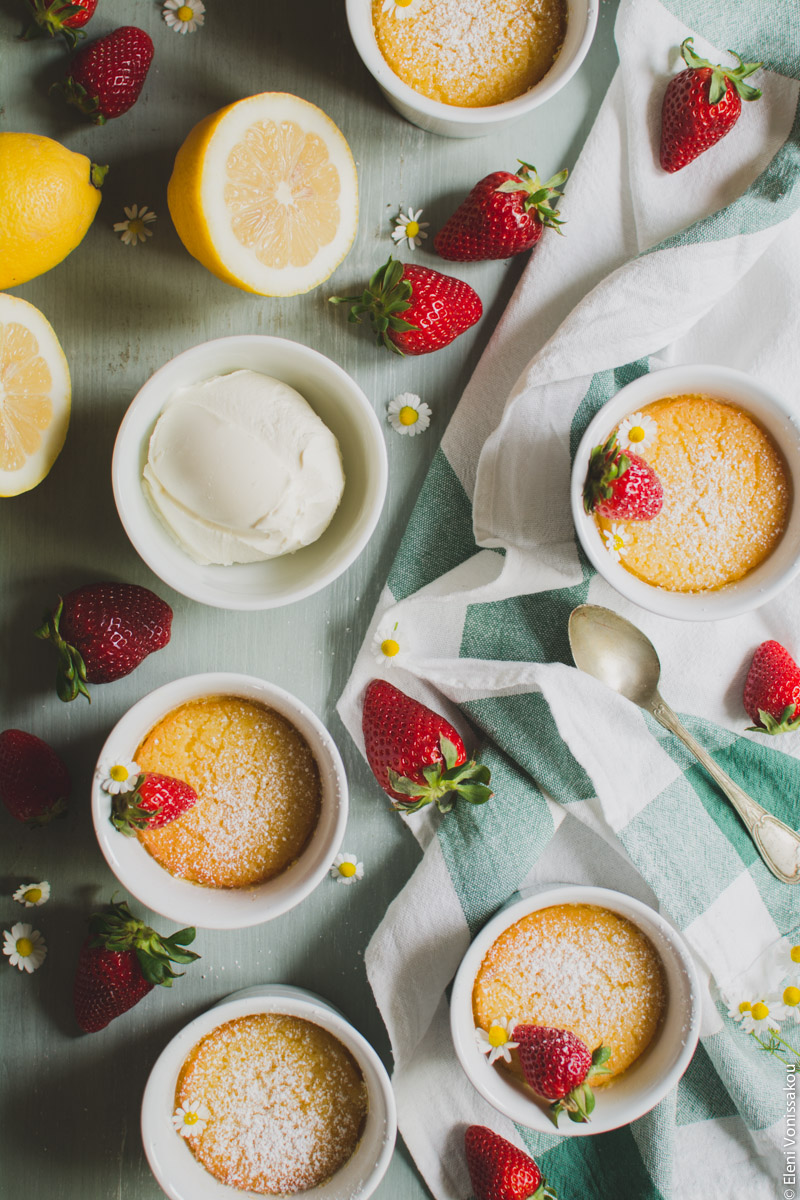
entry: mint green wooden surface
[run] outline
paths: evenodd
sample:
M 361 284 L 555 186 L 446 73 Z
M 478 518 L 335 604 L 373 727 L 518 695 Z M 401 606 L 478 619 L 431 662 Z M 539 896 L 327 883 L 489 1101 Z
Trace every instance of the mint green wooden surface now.
M 422 207 L 433 233 L 478 178 L 526 158 L 546 176 L 575 161 L 614 69 L 613 0 L 603 2 L 596 42 L 579 74 L 555 99 L 499 137 L 453 142 L 423 133 L 389 110 L 351 45 L 341 0 L 209 0 L 205 28 L 183 38 L 168 29 L 154 0 L 101 0 L 91 36 L 134 22 L 152 34 L 156 55 L 141 99 L 132 111 L 102 128 L 81 125 L 47 98 L 47 86 L 61 71 L 66 54 L 59 42 L 16 43 L 22 0 L 0 0 L 0 129 L 44 133 L 110 167 L 100 211 L 83 244 L 62 265 L 14 292 L 42 308 L 62 342 L 73 376 L 73 416 L 66 446 L 50 476 L 35 492 L 0 502 L 0 658 L 3 673 L 1 726 L 29 729 L 58 747 L 71 769 L 74 785 L 71 816 L 43 831 L 28 831 L 0 812 L 4 853 L 0 883 L 0 921 L 31 920 L 46 936 L 50 955 L 33 977 L 0 964 L 3 1086 L 0 1195 L 67 1200 L 156 1200 L 162 1193 L 143 1158 L 138 1111 L 148 1071 L 161 1049 L 184 1023 L 233 990 L 261 981 L 293 983 L 317 991 L 341 1008 L 391 1066 L 388 1041 L 364 973 L 363 954 L 373 930 L 419 860 L 418 847 L 383 797 L 333 711 L 429 463 L 453 408 L 519 277 L 521 262 L 453 266 L 481 294 L 486 312 L 479 326 L 437 355 L 404 360 L 380 351 L 326 302 L 331 293 L 351 294 L 391 252 L 391 219 L 402 206 Z M 345 889 L 328 879 L 298 909 L 267 925 L 238 933 L 199 932 L 195 947 L 203 957 L 171 991 L 160 989 L 100 1034 L 80 1035 L 72 1017 L 71 982 L 86 915 L 117 886 L 96 845 L 89 814 L 89 783 L 98 752 L 111 726 L 136 699 L 168 680 L 205 669 L 249 671 L 292 690 L 327 722 L 343 754 L 351 785 L 351 815 L 343 850 L 356 852 L 366 865 L 364 881 Z M 290 608 L 255 614 L 221 612 L 184 600 L 156 580 L 131 548 L 116 516 L 109 479 L 115 431 L 130 400 L 154 369 L 188 346 L 226 334 L 260 332 L 297 339 L 326 353 L 354 376 L 384 419 L 387 402 L 399 391 L 417 391 L 433 408 L 432 428 L 420 438 L 400 438 L 386 425 L 390 475 L 385 510 L 371 543 L 354 566 L 324 592 Z M 235 99 L 263 90 L 288 90 L 318 104 L 341 126 L 359 165 L 361 208 L 357 244 L 330 281 L 307 296 L 281 300 L 248 296 L 214 279 L 185 252 L 169 220 L 165 190 L 175 152 L 195 121 Z M 145 584 L 166 598 L 176 611 L 171 643 L 125 680 L 94 689 L 93 703 L 60 704 L 53 690 L 56 657 L 30 633 L 56 594 L 104 576 Z M 379 1200 L 419 1200 L 428 1193 L 400 1141 Z M 131 203 L 146 204 L 158 213 L 154 237 L 145 246 L 124 247 L 111 228 Z M 18 883 L 47 878 L 53 899 L 42 909 L 24 910 L 10 899 Z M 430 252 L 404 256 L 442 267 Z

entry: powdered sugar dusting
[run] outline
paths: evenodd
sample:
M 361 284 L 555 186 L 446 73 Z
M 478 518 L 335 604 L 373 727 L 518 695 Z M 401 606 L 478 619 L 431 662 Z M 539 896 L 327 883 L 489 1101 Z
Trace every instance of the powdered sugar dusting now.
M 227 1022 L 205 1037 L 194 1049 L 179 1074 L 175 1100 L 176 1107 L 190 1098 L 201 1099 L 211 1114 L 201 1135 L 185 1139 L 197 1158 L 217 1179 L 232 1187 L 268 1195 L 294 1193 L 312 1188 L 328 1179 L 351 1157 L 362 1134 L 368 1107 L 366 1086 L 358 1065 L 338 1039 L 320 1027 L 298 1018 L 276 1014 L 256 1014 Z

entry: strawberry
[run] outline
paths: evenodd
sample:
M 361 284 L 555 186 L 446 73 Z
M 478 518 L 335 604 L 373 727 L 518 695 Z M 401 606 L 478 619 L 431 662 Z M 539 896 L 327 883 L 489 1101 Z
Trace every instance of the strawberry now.
M 476 292 L 465 282 L 423 266 L 403 264 L 391 258 L 374 273 L 361 297 L 331 297 L 330 302 L 351 304 L 348 321 L 360 323 L 363 314 L 368 314 L 378 344 L 400 354 L 421 355 L 443 348 L 477 322 L 482 314 L 482 304 Z
M 786 649 L 773 639 L 759 645 L 756 650 L 745 682 L 743 699 L 744 707 L 754 724 L 747 729 L 775 735 L 800 728 L 800 668 Z
M 384 680 L 373 680 L 367 688 L 363 705 L 362 726 L 368 762 L 379 784 L 393 800 L 395 808 L 405 812 L 413 812 L 434 801 L 442 813 L 452 810 L 454 801 L 459 798 L 473 804 L 485 803 L 491 796 L 489 768 L 472 760 L 468 762 L 464 743 L 455 729 L 441 716 Z
M 467 1165 L 475 1200 L 557 1200 L 555 1192 L 546 1184 L 536 1163 L 531 1157 L 485 1126 L 471 1125 L 465 1131 L 465 1149 Z
M 503 259 L 529 250 L 539 241 L 546 225 L 559 231 L 562 223 L 551 202 L 561 196 L 557 189 L 563 185 L 568 174 L 565 169 L 545 183 L 541 182 L 534 167 L 519 160 L 522 168 L 518 174 L 498 171 L 488 175 L 477 184 L 435 237 L 434 246 L 439 255 L 445 259 L 465 262 L 492 259 Z
M 743 101 L 758 100 L 762 94 L 760 90 L 745 83 L 745 79 L 760 67 L 761 63 L 743 63 L 738 54 L 729 51 L 739 64 L 732 69 L 712 64 L 694 53 L 693 40 L 690 36 L 681 44 L 681 51 L 688 68 L 669 81 L 663 100 L 660 163 L 665 171 L 673 173 L 681 169 L 729 133 L 739 118 Z
M 75 106 L 95 123 L 99 125 L 128 111 L 139 97 L 153 56 L 153 42 L 146 32 L 134 26 L 124 26 L 86 46 L 72 60 L 70 73 L 64 81 L 54 84 L 50 91 L 60 93 L 66 102 Z
M 33 826 L 44 825 L 54 817 L 65 813 L 71 786 L 69 773 L 61 758 L 46 742 L 34 735 L 18 729 L 9 729 L 0 733 L 0 797 L 13 818 Z
M 161 938 L 155 931 L 133 916 L 125 902 L 112 903 L 88 919 L 89 935 L 81 947 L 74 984 L 74 1008 L 78 1023 L 85 1032 L 98 1031 L 139 1002 L 156 985 L 170 987 L 176 975 L 170 963 L 188 964 L 200 956 L 184 948 L 195 939 L 195 928 L 182 929 L 168 938 Z
M 585 510 L 611 520 L 647 521 L 653 519 L 660 512 L 663 502 L 663 487 L 653 468 L 641 457 L 629 451 L 624 454 L 616 445 L 616 434 L 612 433 L 604 444 L 593 448 L 584 486 L 583 499 Z
M 25 41 L 46 34 L 52 37 L 59 33 L 63 34 L 70 46 L 75 46 L 79 37 L 84 37 L 85 33 L 79 32 L 93 16 L 97 7 L 98 0 L 26 0 L 33 14 L 33 21 L 22 36 Z
M 102 582 L 83 586 L 61 598 L 52 614 L 46 614 L 42 626 L 34 632 L 39 639 L 52 641 L 58 652 L 57 690 L 60 700 L 71 701 L 80 693 L 90 700 L 87 683 L 106 683 L 128 675 L 151 653 L 162 648 L 169 642 L 173 615 L 170 606 L 149 590 L 138 585 Z
M 537 1094 L 555 1102 L 550 1105 L 549 1116 L 557 1127 L 560 1112 L 565 1111 L 573 1122 L 587 1122 L 596 1104 L 588 1080 L 599 1074 L 608 1073 L 606 1065 L 611 1053 L 610 1049 L 601 1045 L 591 1055 L 585 1043 L 571 1031 L 540 1026 L 517 1025 L 511 1037 L 518 1043 L 517 1055 L 527 1083 Z
M 198 799 L 196 791 L 184 781 L 159 773 L 144 773 L 139 776 L 134 791 L 113 795 L 111 819 L 115 827 L 126 836 L 134 836 L 138 830 L 160 828 L 170 823 L 194 807 Z

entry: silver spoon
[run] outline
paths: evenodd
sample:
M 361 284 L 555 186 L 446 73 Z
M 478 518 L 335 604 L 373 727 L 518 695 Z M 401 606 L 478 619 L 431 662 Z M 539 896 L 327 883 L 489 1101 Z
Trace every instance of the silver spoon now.
M 678 737 L 706 770 L 734 806 L 766 865 L 775 876 L 787 884 L 800 884 L 800 836 L 757 803 L 721 769 L 707 752 L 689 733 L 659 694 L 660 664 L 656 650 L 650 641 L 636 626 L 610 609 L 593 605 L 583 605 L 573 611 L 569 620 L 569 639 L 574 661 L 579 669 L 599 680 L 647 711 L 663 726 Z

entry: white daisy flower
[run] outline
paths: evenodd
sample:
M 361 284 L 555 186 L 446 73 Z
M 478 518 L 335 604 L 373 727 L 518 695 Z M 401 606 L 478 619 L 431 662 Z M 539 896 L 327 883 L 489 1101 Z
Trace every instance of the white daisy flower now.
M 39 931 L 35 931 L 29 923 L 18 923 L 13 925 L 10 931 L 5 930 L 3 952 L 9 959 L 9 965 L 15 966 L 20 970 L 31 973 L 40 967 L 44 961 L 47 953 L 47 947 L 43 936 Z
M 26 907 L 41 906 L 49 900 L 51 892 L 49 881 L 21 885 L 13 895 L 13 899 Z
M 617 433 L 617 440 L 621 450 L 630 450 L 636 453 L 653 444 L 657 437 L 657 424 L 653 418 L 640 412 L 628 415 L 620 424 Z
M 757 1032 L 777 1028 L 781 1021 L 786 1019 L 786 1007 L 778 997 L 767 993 L 758 993 L 748 1008 L 741 1009 L 748 1003 L 744 1001 L 739 1007 L 741 1014 L 740 1020 L 742 1028 L 746 1033 Z
M 427 239 L 428 235 L 425 231 L 428 227 L 430 222 L 420 222 L 419 218 L 423 211 L 422 209 L 415 211 L 409 206 L 408 214 L 404 214 L 401 209 L 400 213 L 395 219 L 395 228 L 392 233 L 392 237 L 400 248 L 405 241 L 408 249 L 412 250 L 420 245 L 422 240 Z
M 205 4 L 200 0 L 192 0 L 188 3 L 184 3 L 180 0 L 166 0 L 162 12 L 163 20 L 177 33 L 184 34 L 193 32 L 204 23 Z
M 127 219 L 114 224 L 113 228 L 116 233 L 120 233 L 123 244 L 136 246 L 139 242 L 144 243 L 154 232 L 146 227 L 157 219 L 156 213 L 144 206 L 131 205 L 133 206 L 123 208 Z
M 630 542 L 630 534 L 620 525 L 616 523 L 609 529 L 602 530 L 603 536 L 607 550 L 615 562 L 619 562 L 622 556 L 627 552 Z
M 780 995 L 780 998 L 785 1010 L 785 1015 L 783 1019 L 800 1023 L 800 980 L 785 987 Z
M 404 18 L 409 15 L 414 4 L 414 0 L 383 0 L 381 12 L 388 13 L 395 17 Z
M 501 1056 L 507 1063 L 511 1061 L 510 1051 L 518 1047 L 518 1043 L 512 1040 L 513 1031 L 519 1023 L 518 1019 L 508 1019 L 502 1017 L 491 1022 L 488 1032 L 479 1026 L 475 1028 L 476 1041 L 480 1051 L 488 1056 L 488 1060 L 491 1065 Z
M 398 433 L 412 437 L 425 431 L 429 427 L 432 410 L 418 395 L 410 393 L 402 393 L 395 397 L 389 404 L 387 410 L 387 418 L 393 429 Z
M 358 861 L 357 856 L 350 854 L 338 854 L 334 860 L 330 870 L 331 876 L 341 883 L 347 885 L 362 879 L 364 874 L 363 863 Z
M 209 1109 L 200 1101 L 196 1099 L 190 1099 L 183 1105 L 178 1107 L 172 1115 L 172 1122 L 176 1131 L 184 1137 L 195 1136 L 202 1134 L 211 1115 Z
M 398 623 L 390 618 L 384 618 L 378 625 L 373 636 L 372 645 L 373 656 L 378 663 L 384 666 L 391 666 L 395 658 L 400 654 L 402 649 L 399 636 Z
M 127 761 L 123 760 L 100 769 L 99 773 L 101 778 L 100 786 L 102 790 L 112 795 L 123 794 L 134 791 L 141 773 L 140 769 L 134 761 Z

